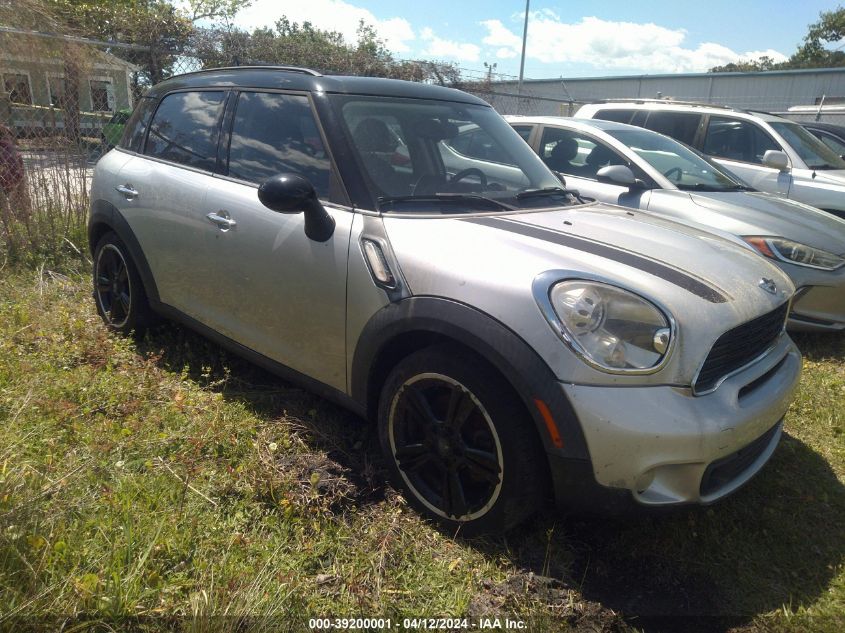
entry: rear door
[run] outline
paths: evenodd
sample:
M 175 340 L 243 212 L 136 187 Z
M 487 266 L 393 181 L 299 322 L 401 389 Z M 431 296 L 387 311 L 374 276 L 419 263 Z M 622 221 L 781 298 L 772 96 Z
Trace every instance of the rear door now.
M 781 172 L 763 164 L 763 156 L 767 150 L 784 150 L 763 128 L 751 121 L 720 115 L 709 115 L 701 147 L 704 153 L 709 155 L 755 189 L 787 197 L 792 183 L 792 178 L 788 172 Z
M 344 203 L 345 197 L 307 94 L 286 92 L 244 90 L 237 96 L 224 143 L 228 150 L 222 175 L 212 179 L 199 216 L 213 215 L 228 217 L 232 223 L 230 228 L 211 226 L 213 231 L 213 266 L 207 272 L 215 277 L 215 305 L 211 316 L 214 329 L 245 346 L 295 370 L 341 390 L 346 389 L 345 320 L 347 263 L 350 231 L 354 214 Z M 305 235 L 303 213 L 285 214 L 272 211 L 261 205 L 256 193 L 260 184 L 271 177 L 287 171 L 304 176 L 314 185 L 319 199 L 336 222 L 334 233 L 326 242 L 316 242 Z
M 163 97 L 154 113 L 142 149 L 143 155 L 135 155 L 121 170 L 119 179 L 125 203 L 121 210 L 141 245 L 155 279 L 161 301 L 206 324 L 215 301 L 216 285 L 209 248 L 210 241 L 214 238 L 212 227 L 202 214 L 202 203 L 217 166 L 218 142 L 226 92 L 218 90 L 194 91 L 174 92 Z

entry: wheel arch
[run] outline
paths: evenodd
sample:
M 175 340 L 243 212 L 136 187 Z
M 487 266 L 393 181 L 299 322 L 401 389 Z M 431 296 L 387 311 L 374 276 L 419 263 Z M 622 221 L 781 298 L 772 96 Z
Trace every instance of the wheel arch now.
M 94 200 L 91 205 L 91 212 L 88 227 L 88 233 L 89 249 L 92 255 L 101 237 L 110 231 L 115 232 L 126 247 L 142 281 L 148 302 L 152 308 L 156 309 L 160 302 L 156 284 L 147 260 L 135 235 L 125 217 L 114 205 L 104 200 Z
M 558 388 L 554 373 L 535 351 L 518 335 L 491 316 L 460 302 L 436 297 L 413 297 L 385 306 L 371 318 L 361 333 L 354 351 L 350 379 L 351 397 L 365 407 L 369 418 L 375 420 L 381 388 L 391 369 L 409 354 L 429 346 L 444 343 L 469 350 L 482 358 L 501 374 L 513 389 L 532 419 L 545 450 L 570 459 L 589 459 L 586 443 L 574 410 L 562 390 Z M 563 440 L 563 447 L 554 444 L 542 413 L 534 401 L 540 399 L 546 404 Z

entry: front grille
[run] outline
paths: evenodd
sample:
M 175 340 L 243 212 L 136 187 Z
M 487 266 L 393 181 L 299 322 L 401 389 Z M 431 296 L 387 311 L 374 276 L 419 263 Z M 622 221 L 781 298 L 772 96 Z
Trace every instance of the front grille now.
M 700 496 L 705 497 L 719 491 L 746 472 L 766 449 L 774 436 L 780 428 L 780 422 L 763 435 L 741 449 L 732 454 L 711 463 L 705 471 L 700 486 Z
M 693 385 L 694 392 L 701 393 L 714 389 L 722 378 L 739 369 L 761 355 L 773 345 L 783 329 L 789 306 L 788 301 L 774 310 L 725 332 L 713 345 Z

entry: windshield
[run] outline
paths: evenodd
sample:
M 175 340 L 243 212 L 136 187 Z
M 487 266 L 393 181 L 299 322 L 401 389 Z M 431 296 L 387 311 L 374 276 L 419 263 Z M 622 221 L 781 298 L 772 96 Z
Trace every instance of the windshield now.
M 781 135 L 784 139 L 802 159 L 809 169 L 820 170 L 845 169 L 845 162 L 837 154 L 804 128 L 796 123 L 784 122 L 769 122 L 772 128 Z
M 747 187 L 731 176 L 716 167 L 682 144 L 667 137 L 649 131 L 632 129 L 633 130 L 607 130 L 606 133 L 626 145 L 668 179 L 673 185 L 682 190 L 715 191 L 734 191 L 747 189 Z
M 431 100 L 335 95 L 331 97 L 340 111 L 341 118 L 377 208 L 386 212 L 437 212 L 446 213 L 514 209 L 571 204 L 574 199 L 562 189 L 562 184 L 523 140 L 491 107 Z

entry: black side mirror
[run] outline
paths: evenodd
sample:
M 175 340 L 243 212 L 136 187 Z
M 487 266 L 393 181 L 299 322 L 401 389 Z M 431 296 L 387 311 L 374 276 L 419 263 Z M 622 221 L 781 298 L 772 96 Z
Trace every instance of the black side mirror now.
M 318 242 L 326 242 L 334 232 L 335 221 L 319 201 L 313 186 L 309 180 L 300 175 L 292 173 L 283 173 L 272 177 L 262 183 L 258 190 L 258 197 L 261 203 L 270 210 L 282 213 L 305 213 L 305 232 L 307 237 Z

